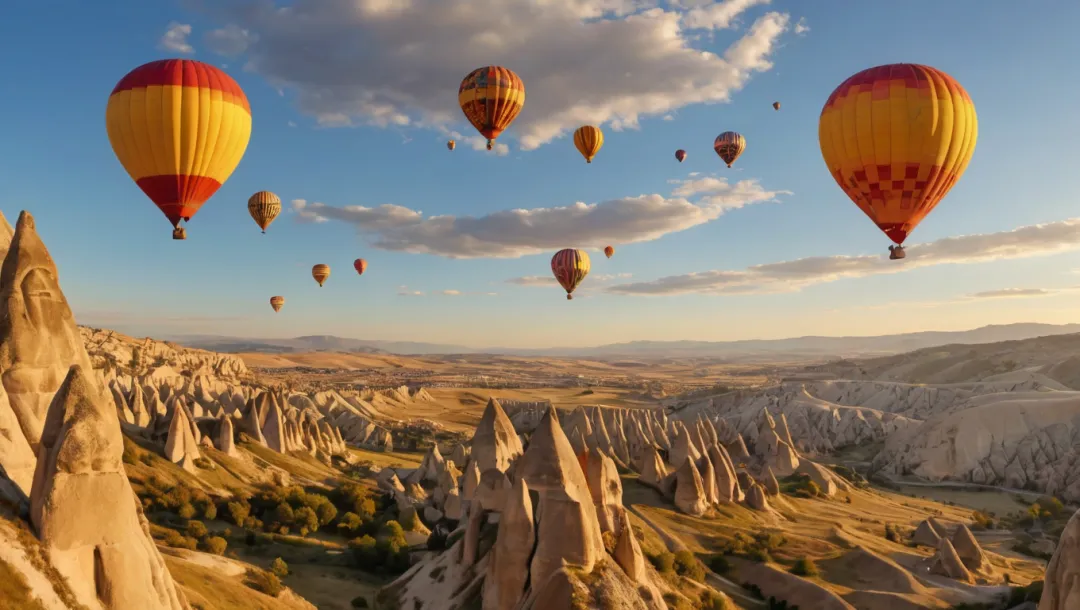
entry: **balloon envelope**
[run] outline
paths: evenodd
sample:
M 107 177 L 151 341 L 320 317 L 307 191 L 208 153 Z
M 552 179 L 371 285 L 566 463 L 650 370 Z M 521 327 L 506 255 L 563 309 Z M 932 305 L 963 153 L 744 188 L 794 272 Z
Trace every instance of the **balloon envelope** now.
M 525 90 L 523 82 L 513 71 L 501 66 L 487 66 L 472 71 L 462 81 L 459 88 L 459 105 L 466 117 L 477 131 L 487 139 L 487 149 L 491 151 L 495 140 L 515 119 L 523 107 L 525 100 Z
M 680 149 L 675 152 L 675 157 L 680 163 L 684 161 L 687 156 L 686 150 Z
M 321 288 L 330 275 L 330 266 L 323 264 L 315 264 L 312 269 L 312 276 L 318 283 Z
M 567 300 L 572 299 L 572 293 L 580 283 L 587 275 L 590 269 L 590 260 L 588 254 L 584 250 L 570 249 L 563 249 L 555 254 L 551 261 L 552 272 L 559 283 L 567 293 Z
M 447 143 L 447 148 L 452 151 L 455 149 L 456 145 L 456 141 L 451 139 Z
M 587 125 L 579 128 L 574 132 L 574 145 L 586 160 L 587 163 L 591 163 L 591 161 L 602 147 L 604 142 L 604 137 L 602 131 L 596 126 Z
M 249 214 L 261 229 L 264 234 L 268 227 L 281 212 L 282 207 L 280 198 L 274 193 L 267 191 L 259 191 L 252 195 L 248 201 L 248 208 Z
M 609 245 L 604 248 L 604 252 L 607 258 L 610 259 L 613 255 L 615 251 L 613 247 Z
M 285 302 L 284 297 L 280 296 L 274 296 L 270 298 L 270 304 L 275 312 L 279 312 L 283 306 Z
M 779 101 L 777 101 L 772 104 L 774 110 L 779 110 L 781 105 Z
M 729 131 L 720 134 L 714 141 L 714 150 L 730 168 L 734 162 L 744 151 L 746 147 L 746 141 L 744 137 L 736 132 Z
M 246 96 L 236 81 L 220 69 L 202 62 L 186 59 L 169 59 L 147 63 L 131 71 L 120 80 L 111 93 L 106 107 L 106 129 L 110 143 L 118 159 L 133 180 L 176 228 L 182 219 L 189 221 L 235 170 L 244 154 L 251 135 L 251 110 Z
M 829 172 L 852 201 L 896 244 L 901 244 L 925 216 L 940 202 L 966 170 L 976 146 L 978 123 L 974 105 L 967 93 L 952 77 L 932 67 L 913 64 L 893 64 L 870 68 L 848 78 L 828 97 L 819 119 L 819 145 Z
M 359 275 L 362 275 L 365 271 L 367 267 L 367 263 L 365 259 L 359 258 L 354 261 L 354 268 Z

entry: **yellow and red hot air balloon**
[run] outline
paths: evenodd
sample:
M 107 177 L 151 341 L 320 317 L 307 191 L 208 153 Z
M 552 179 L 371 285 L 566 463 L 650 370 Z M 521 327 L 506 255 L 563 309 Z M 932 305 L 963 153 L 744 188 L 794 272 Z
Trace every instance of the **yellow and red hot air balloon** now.
M 282 308 L 285 302 L 284 297 L 280 296 L 274 296 L 270 298 L 270 304 L 275 312 L 279 312 Z
M 604 142 L 604 137 L 600 128 L 590 125 L 579 127 L 573 134 L 574 145 L 586 160 L 590 164 L 592 160 L 602 147 Z
M 312 269 L 312 277 L 316 280 L 320 287 L 322 287 L 327 278 L 330 276 L 330 267 L 325 264 L 315 264 Z
M 720 134 L 714 141 L 714 150 L 727 165 L 730 168 L 734 162 L 744 151 L 746 147 L 746 141 L 743 136 L 735 132 L 728 131 Z
M 773 109 L 777 111 L 780 109 L 781 105 L 779 101 L 777 101 L 772 104 Z
M 615 249 L 611 246 L 609 245 L 604 248 L 604 252 L 607 258 L 610 259 L 613 255 L 615 251 Z
M 678 149 L 675 153 L 675 157 L 680 163 L 684 161 L 687 156 L 686 151 L 682 149 Z
M 235 170 L 243 156 L 250 138 L 252 117 L 248 100 L 239 85 L 222 70 L 202 62 L 185 59 L 167 59 L 148 63 L 134 69 L 121 79 L 110 95 L 106 110 L 106 130 L 115 154 L 133 180 L 174 226 L 173 239 L 186 239 L 186 232 L 179 224 L 181 220 L 189 221 Z
M 572 293 L 580 283 L 587 275 L 590 269 L 590 260 L 588 254 L 584 250 L 570 249 L 563 249 L 556 253 L 551 260 L 551 266 L 554 276 L 567 293 L 567 300 L 572 300 Z
M 513 121 L 521 111 L 525 101 L 525 88 L 523 82 L 513 71 L 501 66 L 488 66 L 471 71 L 462 81 L 459 88 L 459 104 L 467 119 L 487 140 L 487 149 L 491 151 L 495 140 Z
M 362 275 L 365 271 L 367 267 L 367 263 L 365 259 L 359 258 L 354 261 L 354 268 L 358 275 Z
M 448 150 L 452 151 L 455 149 L 456 145 L 456 141 L 452 139 L 447 141 L 447 146 Z
M 268 191 L 259 191 L 252 195 L 248 201 L 248 208 L 249 214 L 261 229 L 264 234 L 269 226 L 280 213 L 282 208 L 281 199 L 275 194 Z
M 950 76 L 932 67 L 913 64 L 894 64 L 870 68 L 848 78 L 828 97 L 819 120 L 819 144 L 829 172 L 848 196 L 897 246 L 890 248 L 892 259 L 904 258 L 902 243 L 924 217 L 940 202 L 966 170 L 976 146 L 978 126 L 975 108 L 966 91 Z

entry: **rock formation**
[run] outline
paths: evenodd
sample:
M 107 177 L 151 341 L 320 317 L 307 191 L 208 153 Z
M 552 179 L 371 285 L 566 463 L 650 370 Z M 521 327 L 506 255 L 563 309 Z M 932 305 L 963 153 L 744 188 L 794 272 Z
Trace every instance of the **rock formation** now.
M 708 508 L 708 504 L 701 477 L 692 459 L 685 459 L 676 472 L 677 481 L 675 491 L 674 503 L 682 512 L 694 516 L 704 515 Z
M 523 453 L 522 445 L 509 419 L 498 402 L 490 398 L 474 434 L 471 445 L 472 456 L 481 472 L 494 468 L 505 472 L 511 462 Z
M 168 436 L 165 447 L 165 457 L 170 461 L 179 465 L 189 472 L 196 472 L 194 461 L 200 457 L 198 444 L 192 433 L 192 426 L 185 409 L 179 406 L 175 409 L 169 428 Z
M 80 603 L 93 607 L 99 605 L 109 610 L 144 609 L 186 609 L 188 605 L 176 588 L 152 539 L 139 502 L 128 482 L 122 461 L 123 441 L 115 411 L 89 373 L 80 365 L 72 365 L 66 379 L 55 394 L 40 439 L 40 454 L 31 495 L 31 518 L 54 566 L 66 577 Z
M 941 575 L 973 585 L 975 581 L 971 573 L 966 567 L 948 538 L 942 538 L 939 544 L 938 549 L 931 561 L 930 571 L 933 573 Z
M 1072 610 L 1080 607 L 1080 512 L 1076 512 L 1069 521 L 1061 535 L 1057 549 L 1046 568 L 1044 587 L 1038 610 Z

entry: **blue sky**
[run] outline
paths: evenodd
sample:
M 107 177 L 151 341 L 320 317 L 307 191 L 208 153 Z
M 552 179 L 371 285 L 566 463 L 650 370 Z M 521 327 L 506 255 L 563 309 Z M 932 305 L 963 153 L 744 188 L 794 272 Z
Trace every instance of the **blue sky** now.
M 531 14 L 522 0 L 415 0 L 388 11 L 385 1 L 291 2 L 293 14 L 237 1 L 75 3 L 40 0 L 16 3 L 0 23 L 0 66 L 12 87 L 0 100 L 6 128 L 0 143 L 0 208 L 12 222 L 24 207 L 35 215 L 78 321 L 142 335 L 217 334 L 274 338 L 310 334 L 495 346 L 587 345 L 634 340 L 716 340 L 956 329 L 1018 321 L 1076 322 L 1080 226 L 1072 168 L 1080 116 L 1068 110 L 1080 87 L 1068 74 L 1080 45 L 1071 31 L 1080 7 L 1060 3 L 1051 19 L 1044 11 L 1002 11 L 978 0 L 843 3 L 739 0 L 650 4 L 645 14 L 588 13 L 593 4 L 613 9 L 629 2 L 552 0 Z M 826 97 L 846 77 L 869 66 L 902 61 L 931 64 L 953 75 L 972 96 L 979 116 L 979 143 L 967 174 L 914 233 L 904 272 L 880 260 L 889 241 L 847 199 L 826 172 L 817 143 L 817 119 Z M 241 84 L 253 107 L 253 136 L 238 170 L 188 225 L 188 241 L 171 241 L 169 224 L 126 175 L 110 149 L 104 126 L 105 102 L 116 80 L 145 61 L 180 55 L 221 66 Z M 502 141 L 506 155 L 473 150 L 474 132 L 456 108 L 456 87 L 469 68 L 503 63 L 523 76 L 528 93 L 525 109 Z M 559 247 L 596 247 L 611 242 L 618 251 L 611 261 L 592 249 L 593 271 L 571 303 L 556 285 L 528 285 L 550 275 L 549 257 Z M 289 210 L 262 236 L 246 213 L 247 196 L 262 188 L 308 204 L 301 213 Z M 606 144 L 590 166 L 574 150 L 567 129 L 585 122 L 601 123 Z M 733 287 L 696 279 L 697 292 L 686 292 L 686 274 L 787 262 L 780 272 L 753 270 Z M 715 135 L 730 128 L 747 136 L 748 152 L 728 171 L 710 149 Z M 710 191 L 678 197 L 679 181 L 725 178 Z M 330 263 L 334 273 L 321 290 L 309 276 L 313 263 Z M 579 217 L 561 208 L 577 202 L 601 205 Z M 350 267 L 356 256 L 368 259 L 369 271 L 359 279 Z M 700 65 L 678 39 L 694 49 L 719 55 Z M 375 207 L 360 215 L 312 205 Z M 444 149 L 449 131 L 463 135 L 453 154 Z M 279 315 L 267 305 L 272 294 L 288 299 Z M 384 203 L 423 212 L 421 217 L 376 207 Z M 512 208 L 533 211 L 516 217 L 488 216 Z M 329 222 L 301 222 L 313 209 Z M 520 26 L 511 32 L 494 25 L 503 18 Z M 677 147 L 690 152 L 682 165 L 672 158 Z M 837 264 L 858 270 L 835 280 Z M 931 242 L 965 234 L 961 242 Z

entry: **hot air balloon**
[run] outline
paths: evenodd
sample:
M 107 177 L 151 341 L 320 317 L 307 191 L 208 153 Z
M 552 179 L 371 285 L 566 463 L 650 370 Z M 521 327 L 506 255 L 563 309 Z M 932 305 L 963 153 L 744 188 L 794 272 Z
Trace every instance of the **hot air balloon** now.
M 456 141 L 452 139 L 447 141 L 447 146 L 448 150 L 452 151 L 455 149 L 456 145 Z
M 311 275 L 318 283 L 321 288 L 330 275 L 330 267 L 325 264 L 317 264 L 313 266 Z
M 604 252 L 607 258 L 610 259 L 613 255 L 615 251 L 615 249 L 611 246 L 609 245 L 604 248 Z
M 680 163 L 684 161 L 687 155 L 686 151 L 682 149 L 678 149 L 675 153 L 675 157 Z
M 173 239 L 186 239 L 186 232 L 179 224 L 181 220 L 189 221 L 230 176 L 244 155 L 251 133 L 251 112 L 247 98 L 235 80 L 219 69 L 208 64 L 188 59 L 171 59 L 151 62 L 134 69 L 121 79 L 110 95 L 106 110 L 107 134 L 115 154 L 130 176 L 173 225 Z
M 270 298 L 270 304 L 275 312 L 279 312 L 282 308 L 285 302 L 284 297 L 280 296 L 274 296 Z
M 830 96 L 824 106 L 819 121 L 819 144 L 828 170 L 847 195 L 897 246 L 890 248 L 892 260 L 903 258 L 903 242 L 920 221 L 939 203 L 966 170 L 976 145 L 978 126 L 975 108 L 966 91 L 950 76 L 932 67 L 912 64 L 894 64 L 870 68 L 848 78 Z
M 591 163 L 591 161 L 603 145 L 604 139 L 603 132 L 597 127 L 589 125 L 578 128 L 574 133 L 574 144 L 577 149 L 585 158 L 587 163 Z
M 551 260 L 552 271 L 559 284 L 567 291 L 567 300 L 572 300 L 572 293 L 580 283 L 587 275 L 590 269 L 590 260 L 586 251 L 574 249 L 563 249 L 556 253 Z
M 781 105 L 779 101 L 777 101 L 772 104 L 773 109 L 777 111 L 779 110 Z
M 746 142 L 744 137 L 736 132 L 729 131 L 720 134 L 714 141 L 714 150 L 728 166 L 730 168 L 735 160 L 743 153 L 746 147 Z
M 365 259 L 359 258 L 354 261 L 354 268 L 358 274 L 358 275 L 362 275 L 365 271 L 367 267 L 367 263 Z
M 251 196 L 248 201 L 248 212 L 262 230 L 264 235 L 268 227 L 281 212 L 281 199 L 275 194 L 268 191 L 259 191 Z
M 521 79 L 509 69 L 499 66 L 488 66 L 471 71 L 462 81 L 459 88 L 459 104 L 467 119 L 487 140 L 487 149 L 491 151 L 495 140 L 513 121 L 520 112 L 525 102 L 525 88 Z

